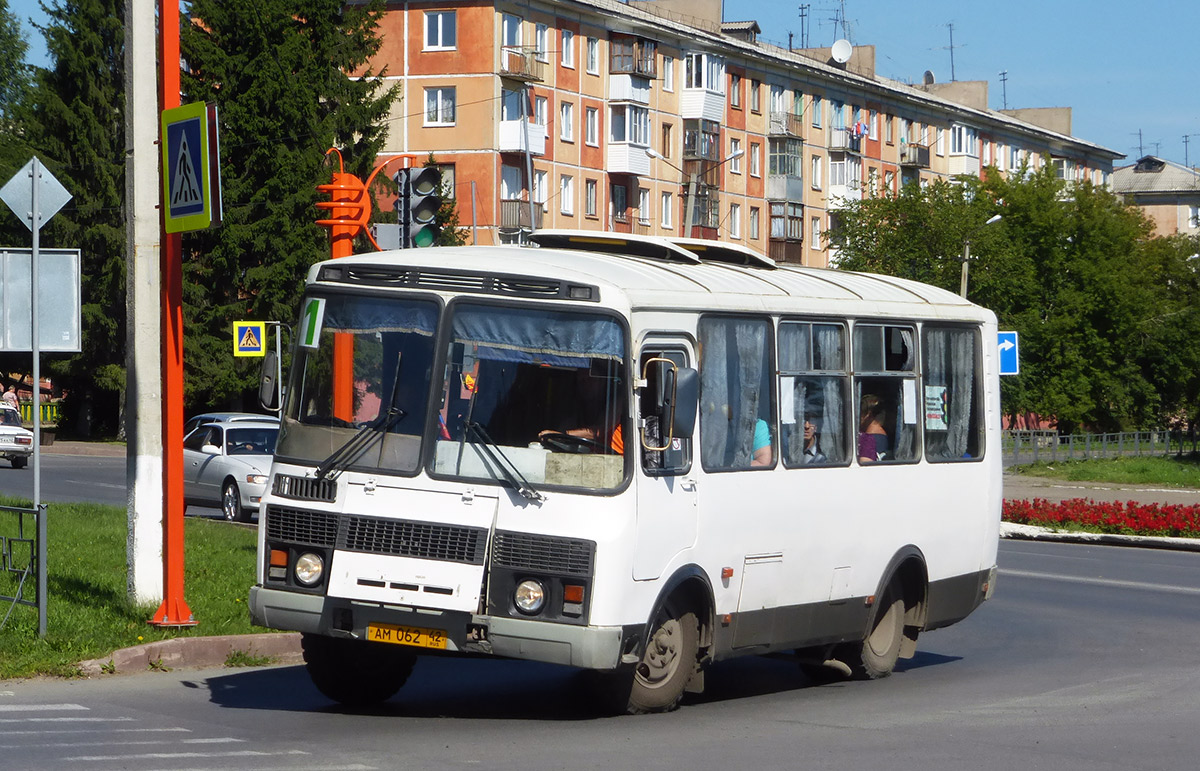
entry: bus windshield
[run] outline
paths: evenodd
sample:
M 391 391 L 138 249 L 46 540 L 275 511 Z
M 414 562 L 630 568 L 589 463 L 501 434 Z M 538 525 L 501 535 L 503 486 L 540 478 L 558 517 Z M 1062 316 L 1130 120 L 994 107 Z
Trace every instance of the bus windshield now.
M 298 347 L 276 451 L 281 457 L 320 464 L 348 445 L 357 451 L 340 456 L 340 466 L 411 474 L 419 468 L 439 309 L 433 301 L 371 296 L 333 295 L 323 299 L 324 309 L 315 348 Z M 349 443 L 364 433 L 377 432 L 377 441 Z
M 532 308 L 503 307 L 464 302 L 451 306 L 450 331 L 432 472 L 436 475 L 472 479 L 504 479 L 512 472 L 535 486 L 560 486 L 600 490 L 616 488 L 624 478 L 623 447 L 623 418 L 626 412 L 625 346 L 623 329 L 615 318 L 599 314 Z

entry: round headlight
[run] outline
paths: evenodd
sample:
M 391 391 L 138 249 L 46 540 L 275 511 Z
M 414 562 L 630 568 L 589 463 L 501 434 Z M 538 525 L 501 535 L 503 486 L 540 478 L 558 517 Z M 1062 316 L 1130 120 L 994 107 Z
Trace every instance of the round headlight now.
M 320 581 L 323 573 L 323 557 L 318 554 L 309 552 L 301 555 L 297 559 L 294 568 L 294 575 L 301 584 L 311 586 Z
M 526 579 L 517 585 L 514 595 L 514 604 L 522 613 L 535 614 L 541 611 L 545 603 L 545 589 L 541 582 L 533 579 Z

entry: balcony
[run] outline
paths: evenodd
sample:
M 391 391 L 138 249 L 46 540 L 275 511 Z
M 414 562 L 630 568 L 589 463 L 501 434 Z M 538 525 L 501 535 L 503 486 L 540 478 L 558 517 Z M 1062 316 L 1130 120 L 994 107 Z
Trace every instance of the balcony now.
M 651 159 L 646 152 L 646 146 L 633 143 L 610 142 L 606 149 L 606 164 L 605 169 L 610 173 L 646 176 L 650 174 Z
M 831 128 L 829 131 L 829 142 L 828 149 L 832 151 L 840 151 L 857 153 L 861 153 L 861 137 L 854 134 L 852 130 L 847 128 Z
M 694 174 L 699 185 L 710 188 L 718 188 L 720 184 L 719 163 L 701 159 L 685 159 L 683 165 L 684 177 L 682 181 L 684 185 L 689 184 Z
M 545 63 L 537 59 L 535 48 L 531 47 L 516 47 L 504 46 L 501 50 L 500 76 L 524 82 L 544 82 L 544 75 Z
M 929 168 L 930 158 L 929 147 L 912 144 L 907 144 L 902 146 L 900 154 L 899 165 L 903 167 Z
M 498 148 L 500 152 L 524 152 L 528 150 L 531 154 L 540 156 L 545 154 L 546 138 L 546 128 L 529 120 L 503 120 L 499 122 Z
M 530 225 L 530 205 L 528 201 L 510 199 L 500 201 L 500 229 L 505 230 L 536 230 L 542 228 L 543 208 L 541 204 L 534 203 L 532 207 L 534 218 L 532 229 Z
M 783 200 L 802 201 L 804 197 L 803 177 L 796 175 L 769 174 L 766 181 L 766 197 L 770 200 Z
M 852 181 L 846 185 L 830 185 L 828 192 L 828 210 L 834 210 L 845 208 L 850 202 L 862 200 L 862 184 L 858 181 Z
M 798 240 L 786 240 L 770 239 L 768 246 L 768 256 L 779 264 L 786 263 L 801 264 L 803 260 L 803 243 Z
M 619 74 L 614 74 L 609 77 L 608 90 L 608 97 L 610 101 L 619 102 L 624 101 L 633 102 L 643 105 L 649 105 L 650 99 L 650 80 L 635 75 Z
M 803 130 L 803 117 L 789 113 L 779 112 L 771 112 L 769 116 L 769 135 L 775 137 L 787 137 L 800 138 Z

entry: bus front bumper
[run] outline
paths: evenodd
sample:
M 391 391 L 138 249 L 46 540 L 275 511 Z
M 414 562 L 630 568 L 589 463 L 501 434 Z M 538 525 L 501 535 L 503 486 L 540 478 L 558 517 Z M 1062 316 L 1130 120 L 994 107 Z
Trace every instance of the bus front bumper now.
M 614 669 L 620 664 L 623 642 L 639 633 L 639 629 L 617 626 L 577 626 L 541 621 L 449 612 L 440 613 L 405 607 L 362 603 L 259 586 L 250 588 L 249 607 L 254 624 L 270 628 L 337 637 L 363 637 L 368 622 L 441 629 L 446 632 L 447 650 L 532 660 L 600 670 Z

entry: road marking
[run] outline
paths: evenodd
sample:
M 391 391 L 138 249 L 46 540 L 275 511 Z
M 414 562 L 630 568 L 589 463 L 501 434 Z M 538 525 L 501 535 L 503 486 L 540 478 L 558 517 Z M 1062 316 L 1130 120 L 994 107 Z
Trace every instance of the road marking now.
M 165 727 L 161 728 L 114 728 L 92 729 L 63 729 L 59 728 L 49 729 L 5 730 L 3 736 L 51 734 L 57 735 L 74 734 L 89 734 L 102 733 L 107 735 L 122 733 L 150 733 L 177 732 L 192 733 L 191 729 L 180 727 Z
M 60 723 L 77 722 L 91 723 L 114 722 L 131 722 L 135 719 L 131 717 L 117 717 L 113 718 L 99 717 L 46 717 L 42 718 L 32 717 L 27 718 L 0 718 L 0 724 L 23 723 L 37 722 L 38 723 Z
M 153 753 L 115 755 L 100 755 L 64 757 L 63 761 L 96 762 L 135 760 L 189 759 L 212 758 L 266 757 L 281 756 L 310 755 L 311 753 L 299 750 L 290 750 L 279 752 L 273 752 L 254 750 L 240 750 L 238 751 L 205 753 L 201 752 Z
M 1190 595 L 1200 595 L 1200 587 L 1182 586 L 1099 578 L 1082 577 L 1027 571 L 1000 569 L 1000 574 L 1015 577 L 1098 585 L 1120 588 L 1145 590 Z
M 81 705 L 68 703 L 66 704 L 29 704 L 25 705 L 13 704 L 0 705 L 0 712 L 25 712 L 48 711 L 86 711 L 89 709 Z
M 212 738 L 171 739 L 134 741 L 129 740 L 64 742 L 38 742 L 35 746 L 46 747 L 67 748 L 71 747 L 120 746 L 125 747 L 159 745 L 170 743 L 183 745 L 214 744 L 243 743 L 248 740 L 231 737 L 216 737 Z M 35 745 L 25 744 L 0 744 L 0 749 L 16 749 Z

